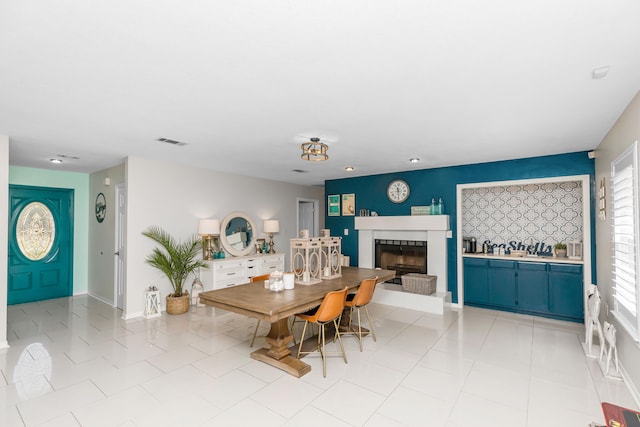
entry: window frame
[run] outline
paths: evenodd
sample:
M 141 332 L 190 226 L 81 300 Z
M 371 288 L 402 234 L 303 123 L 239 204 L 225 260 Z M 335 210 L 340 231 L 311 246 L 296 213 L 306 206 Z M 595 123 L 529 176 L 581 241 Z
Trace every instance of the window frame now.
M 640 243 L 640 225 L 638 187 L 638 140 L 611 162 L 611 223 L 612 245 L 612 286 L 614 307 L 612 312 L 622 327 L 626 329 L 636 342 L 640 342 L 640 267 L 638 247 Z M 624 230 L 632 227 L 631 233 Z M 630 175 L 627 168 L 631 168 Z M 632 235 L 632 240 L 627 239 Z

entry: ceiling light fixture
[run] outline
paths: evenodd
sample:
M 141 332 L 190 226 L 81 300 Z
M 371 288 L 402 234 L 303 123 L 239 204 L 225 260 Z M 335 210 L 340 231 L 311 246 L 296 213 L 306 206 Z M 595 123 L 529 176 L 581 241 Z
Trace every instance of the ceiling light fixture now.
M 57 158 L 51 158 L 50 161 L 50 163 L 55 164 L 61 164 L 64 162 L 61 159 Z
M 409 162 L 415 164 L 415 163 L 419 163 L 420 161 L 420 159 L 416 157 L 409 159 Z
M 323 161 L 328 160 L 329 157 L 327 153 L 328 147 L 325 143 L 321 142 L 319 138 L 315 137 L 314 138 L 310 138 L 310 142 L 308 142 L 301 144 L 302 153 L 301 158 L 308 161 Z
M 347 166 L 346 168 L 345 166 L 345 171 L 349 171 L 348 172 L 356 170 L 355 169 L 355 167 L 351 166 Z

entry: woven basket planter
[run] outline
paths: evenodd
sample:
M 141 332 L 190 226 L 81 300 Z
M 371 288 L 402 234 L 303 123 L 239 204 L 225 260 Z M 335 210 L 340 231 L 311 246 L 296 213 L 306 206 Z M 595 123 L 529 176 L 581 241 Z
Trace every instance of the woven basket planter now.
M 436 284 L 437 276 L 415 273 L 410 273 L 401 276 L 402 286 L 402 290 L 406 292 L 429 295 L 436 291 Z
M 188 292 L 183 292 L 183 295 L 179 297 L 174 297 L 169 294 L 166 298 L 166 310 L 167 314 L 181 314 L 185 313 L 189 311 L 190 305 L 190 298 Z

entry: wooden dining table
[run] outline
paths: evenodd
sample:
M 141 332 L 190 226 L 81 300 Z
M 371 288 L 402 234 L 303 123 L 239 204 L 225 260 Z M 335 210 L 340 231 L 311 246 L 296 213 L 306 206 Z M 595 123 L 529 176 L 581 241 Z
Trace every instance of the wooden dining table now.
M 275 292 L 265 288 L 264 282 L 260 281 L 201 293 L 200 298 L 201 303 L 250 317 L 270 322 L 271 328 L 265 340 L 267 346 L 251 353 L 251 358 L 261 361 L 281 369 L 294 376 L 300 377 L 311 371 L 310 366 L 292 355 L 289 345 L 294 339 L 287 320 L 289 316 L 306 311 L 319 305 L 327 292 L 344 289 L 355 290 L 363 280 L 378 277 L 378 283 L 395 278 L 395 272 L 391 270 L 386 270 L 350 267 L 342 267 L 342 276 L 310 285 L 296 284 L 293 289 Z

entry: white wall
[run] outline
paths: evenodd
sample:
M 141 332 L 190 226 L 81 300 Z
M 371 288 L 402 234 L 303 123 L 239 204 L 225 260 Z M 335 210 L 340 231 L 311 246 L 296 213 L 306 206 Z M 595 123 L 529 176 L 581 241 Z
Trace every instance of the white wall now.
M 116 203 L 115 186 L 125 181 L 125 163 L 121 165 L 90 174 L 89 193 L 88 219 L 89 227 L 88 262 L 89 276 L 88 293 L 93 296 L 105 302 L 115 305 L 114 296 L 114 273 L 115 229 Z M 104 194 L 107 206 L 105 220 L 100 224 L 95 218 L 95 199 L 100 192 Z M 105 185 L 103 180 L 109 176 L 111 185 Z
M 0 238 L 0 349 L 8 347 L 7 338 L 7 283 L 8 239 L 8 206 L 9 166 L 9 138 L 5 135 L 0 135 L 0 200 L 4 201 L 0 206 Z
M 605 178 L 607 190 L 607 207 L 611 207 L 610 194 L 611 162 L 615 159 L 636 140 L 640 140 L 640 91 L 634 98 L 601 143 L 596 150 L 596 183 Z M 611 243 L 611 212 L 609 208 L 606 220 L 596 220 L 596 245 L 597 283 L 604 303 L 613 308 L 612 286 Z M 610 315 L 606 319 L 615 325 L 617 332 L 617 346 L 620 360 L 626 372 L 631 388 L 635 389 L 636 399 L 640 397 L 637 393 L 640 381 L 640 346 L 629 336 L 621 325 L 616 322 L 614 317 Z M 605 317 L 607 311 L 602 309 L 601 317 Z
M 127 187 L 127 251 L 125 317 L 129 318 L 140 315 L 143 311 L 144 291 L 153 283 L 159 286 L 163 298 L 171 291 L 167 280 L 156 270 L 146 264 L 145 259 L 154 247 L 154 243 L 140 233 L 151 225 L 159 225 L 177 238 L 184 238 L 197 233 L 199 218 L 222 218 L 232 211 L 243 211 L 253 218 L 262 237 L 266 237 L 262 232 L 262 220 L 267 219 L 280 219 L 280 233 L 274 235 L 275 250 L 289 255 L 289 239 L 297 236 L 296 224 L 297 198 L 319 199 L 321 212 L 324 212 L 324 189 L 316 187 L 305 186 L 193 168 L 187 166 L 135 157 L 128 157 L 125 163 L 125 180 Z

